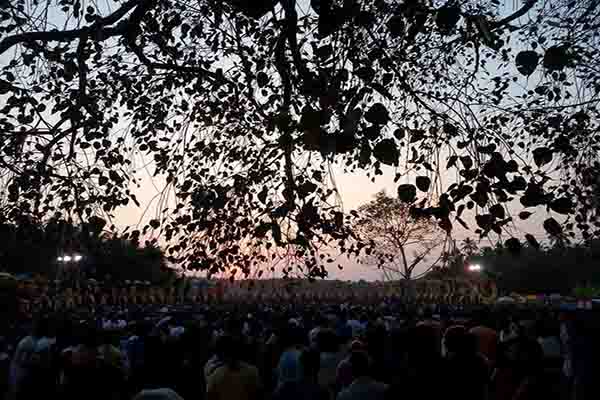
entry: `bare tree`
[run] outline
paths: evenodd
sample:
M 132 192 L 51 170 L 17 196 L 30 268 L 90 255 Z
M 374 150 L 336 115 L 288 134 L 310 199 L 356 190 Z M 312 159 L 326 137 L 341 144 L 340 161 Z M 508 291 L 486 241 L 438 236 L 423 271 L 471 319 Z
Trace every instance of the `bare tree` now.
M 408 280 L 427 273 L 436 263 L 441 255 L 440 248 L 445 242 L 447 235 L 432 218 L 414 216 L 410 211 L 410 205 L 398 199 L 387 196 L 383 190 L 375 195 L 374 200 L 359 207 L 358 212 L 359 216 L 354 226 L 355 232 L 363 242 L 370 244 L 361 260 L 364 264 L 375 265 L 381 269 L 387 279 L 396 279 L 400 278 Z M 417 275 L 413 274 L 418 266 L 423 266 Z M 436 261 L 428 262 L 430 256 L 434 257 Z

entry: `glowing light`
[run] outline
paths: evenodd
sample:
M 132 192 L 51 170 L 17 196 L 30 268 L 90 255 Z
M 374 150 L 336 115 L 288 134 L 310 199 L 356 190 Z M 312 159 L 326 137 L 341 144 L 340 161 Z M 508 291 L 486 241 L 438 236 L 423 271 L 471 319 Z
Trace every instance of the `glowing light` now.
M 68 256 L 64 256 L 63 258 L 64 262 L 68 262 L 72 261 L 72 257 L 67 255 Z
M 469 271 L 476 272 L 480 272 L 482 269 L 481 265 L 477 264 L 473 264 L 468 267 Z
M 83 257 L 80 255 L 78 254 L 74 256 L 74 261 L 78 262 L 82 260 Z
M 64 260 L 63 257 L 58 257 L 57 260 L 58 262 L 62 262 Z

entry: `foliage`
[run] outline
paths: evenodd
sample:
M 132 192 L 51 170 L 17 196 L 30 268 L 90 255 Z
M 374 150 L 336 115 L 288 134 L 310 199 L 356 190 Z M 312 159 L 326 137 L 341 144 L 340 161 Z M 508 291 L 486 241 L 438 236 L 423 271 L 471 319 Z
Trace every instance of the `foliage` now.
M 377 265 L 388 279 L 410 279 L 415 277 L 414 272 L 416 267 L 427 263 L 427 257 L 432 255 L 436 257 L 435 253 L 446 241 L 446 233 L 440 229 L 431 217 L 418 217 L 411 214 L 410 206 L 398 199 L 389 197 L 383 191 L 376 194 L 374 200 L 361 206 L 358 210 L 358 218 L 353 226 L 353 230 L 359 239 L 370 244 L 361 260 L 365 264 Z M 421 276 L 426 273 L 435 265 L 435 262 L 423 267 L 424 271 L 419 271 Z
M 475 256 L 473 260 L 479 263 L 487 270 L 491 271 L 496 277 L 499 288 L 505 292 L 532 293 L 553 293 L 572 294 L 575 287 L 600 284 L 597 268 L 600 253 L 597 242 L 578 245 L 553 247 L 547 248 L 542 247 L 538 249 L 526 245 L 517 256 L 501 246 L 495 249 L 487 247 L 482 249 L 479 255 Z
M 167 267 L 164 253 L 156 244 L 148 242 L 141 248 L 138 242 L 102 234 L 102 227 L 89 224 L 76 226 L 63 220 L 51 220 L 45 224 L 23 219 L 18 225 L 0 224 L 0 240 L 3 244 L 0 254 L 0 268 L 12 273 L 24 273 L 39 274 L 50 278 L 63 277 L 65 269 L 81 271 L 78 276 L 84 275 L 88 278 L 104 279 L 108 276 L 117 281 L 132 280 L 149 281 L 153 283 L 161 283 L 170 279 L 174 272 Z M 83 255 L 82 261 L 76 264 L 72 263 L 67 265 L 57 262 L 57 257 L 64 255 L 79 254 Z
M 4 182 L 2 213 L 13 224 L 23 216 L 69 218 L 84 222 L 97 215 L 105 219 L 123 205 L 139 203 L 132 191 L 138 171 L 145 166 L 164 179 L 175 198 L 142 230 L 143 234 L 161 234 L 172 250 L 171 261 L 217 272 L 235 268 L 247 273 L 269 256 L 253 257 L 271 248 L 287 249 L 305 273 L 321 275 L 327 271 L 318 246 L 330 245 L 349 255 L 359 254 L 365 243 L 350 244 L 349 220 L 337 195 L 330 169 L 335 166 L 374 178 L 390 171 L 410 181 L 397 187 L 399 198 L 412 205 L 413 212 L 435 219 L 449 233 L 456 222 L 466 227 L 465 211 L 475 214 L 477 236 L 503 232 L 517 213 L 524 219 L 539 208 L 567 218 L 548 217 L 542 225 L 551 236 L 598 236 L 599 151 L 598 106 L 598 2 L 594 0 L 523 0 L 514 9 L 498 0 L 467 0 L 462 2 L 370 0 L 315 0 L 308 2 L 289 0 L 197 0 L 120 0 L 103 5 L 75 0 L 15 0 L 0 7 L 0 133 L 0 174 Z M 440 202 L 432 208 L 421 201 L 436 190 Z

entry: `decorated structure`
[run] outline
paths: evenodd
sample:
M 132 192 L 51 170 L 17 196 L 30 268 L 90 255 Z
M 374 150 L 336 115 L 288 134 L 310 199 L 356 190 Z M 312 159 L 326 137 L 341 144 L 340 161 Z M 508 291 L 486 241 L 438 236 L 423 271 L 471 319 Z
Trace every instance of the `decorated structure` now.
M 58 281 L 49 281 L 40 277 L 33 277 L 26 279 L 19 279 L 4 273 L 0 278 L 3 295 L 7 298 L 17 299 L 13 308 L 26 312 L 32 309 L 69 310 L 85 307 L 133 305 L 157 305 L 190 304 L 207 302 L 282 301 L 294 299 L 304 301 L 346 301 L 369 302 L 392 298 L 400 300 L 431 303 L 474 304 L 493 304 L 498 296 L 495 282 L 484 278 L 478 279 L 455 279 L 439 280 L 423 279 L 414 281 L 372 282 L 360 281 L 356 282 L 332 280 L 311 281 L 299 279 L 243 280 L 236 281 L 181 278 L 172 285 L 164 287 L 154 286 L 147 282 L 136 281 L 119 283 L 90 280 L 72 282 L 68 284 Z

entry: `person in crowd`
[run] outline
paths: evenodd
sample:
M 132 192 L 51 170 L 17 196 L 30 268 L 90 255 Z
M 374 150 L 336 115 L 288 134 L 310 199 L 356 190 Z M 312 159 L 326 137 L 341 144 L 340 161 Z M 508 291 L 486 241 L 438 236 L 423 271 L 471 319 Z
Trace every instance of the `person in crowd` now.
M 301 347 L 302 341 L 300 332 L 298 328 L 288 324 L 282 331 L 280 338 L 280 345 L 283 350 L 276 370 L 277 382 L 277 387 L 278 387 L 289 381 L 298 381 L 302 379 L 302 373 L 300 361 Z
M 272 400 L 331 400 L 331 393 L 317 382 L 320 369 L 320 354 L 315 349 L 306 349 L 301 353 L 300 360 L 302 367 L 303 378 L 299 381 L 288 381 L 275 390 Z
M 217 339 L 216 350 L 221 361 L 222 359 L 222 365 L 216 368 L 209 376 L 207 380 L 206 400 L 258 400 L 262 393 L 262 386 L 257 368 L 240 360 L 239 353 L 239 344 L 231 335 L 223 335 Z
M 342 361 L 343 355 L 340 351 L 339 339 L 336 334 L 332 329 L 325 329 L 320 331 L 316 340 L 318 349 L 320 353 L 320 367 L 318 375 L 319 384 L 324 388 L 332 393 L 335 393 L 336 380 L 336 376 L 338 365 Z
M 352 383 L 338 394 L 337 400 L 382 400 L 386 397 L 387 385 L 372 378 L 371 370 L 368 356 L 363 352 L 353 352 L 350 357 L 350 361 L 353 377 Z
M 136 395 L 132 400 L 183 400 L 183 398 L 177 393 L 171 389 L 167 388 L 159 388 L 161 389 L 143 390 Z
M 558 323 L 553 321 L 550 317 L 546 317 L 537 322 L 537 341 L 540 345 L 543 352 L 544 362 L 546 366 L 554 368 L 560 368 L 560 364 L 562 361 L 562 355 L 560 337 L 560 331 Z
M 491 369 L 495 364 L 497 356 L 497 346 L 499 338 L 497 332 L 492 328 L 487 325 L 479 324 L 468 331 L 475 336 L 479 353 L 484 356 L 487 361 Z
M 350 351 L 346 358 L 343 359 L 338 365 L 336 372 L 336 391 L 339 391 L 349 386 L 352 382 L 354 378 L 350 359 L 350 355 L 354 352 L 364 352 L 368 355 L 366 345 L 362 342 L 358 340 L 353 340 L 349 347 Z
M 18 344 L 14 353 L 10 368 L 10 378 L 9 382 L 11 389 L 12 395 L 18 399 L 23 398 L 27 398 L 35 392 L 42 393 L 46 390 L 51 389 L 50 385 L 53 374 L 51 370 L 53 366 L 53 347 L 56 341 L 50 334 L 49 320 L 46 318 L 40 318 L 35 324 L 31 334 L 22 339 Z
M 405 397 L 417 397 L 424 400 L 436 400 L 444 397 L 446 388 L 444 384 L 445 372 L 444 363 L 440 353 L 439 336 L 437 328 L 427 324 L 418 324 L 414 326 L 409 326 L 395 334 L 394 338 L 401 346 L 398 350 L 397 370 L 392 371 L 391 385 L 386 394 L 386 400 L 396 400 Z
M 447 393 L 450 398 L 458 398 L 466 400 L 481 400 L 487 398 L 490 375 L 490 372 L 488 364 L 484 357 L 479 353 L 477 339 L 474 335 L 469 333 L 464 326 L 458 325 L 448 328 L 443 338 L 442 347 L 446 362 L 444 366 L 445 370 L 445 382 Z

